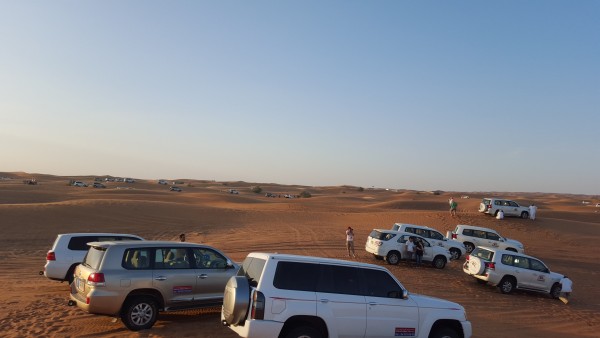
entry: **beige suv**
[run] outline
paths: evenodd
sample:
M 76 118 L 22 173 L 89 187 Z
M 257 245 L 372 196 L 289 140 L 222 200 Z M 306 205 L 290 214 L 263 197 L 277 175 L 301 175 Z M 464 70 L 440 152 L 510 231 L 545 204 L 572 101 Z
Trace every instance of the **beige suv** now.
M 156 320 L 159 311 L 171 311 L 221 305 L 223 300 L 223 291 L 229 278 L 236 275 L 239 267 L 220 251 L 209 246 L 183 242 L 153 241 L 89 242 L 90 247 L 83 261 L 75 270 L 71 291 L 69 305 L 75 305 L 90 313 L 120 317 L 127 328 L 134 331 L 151 328 Z

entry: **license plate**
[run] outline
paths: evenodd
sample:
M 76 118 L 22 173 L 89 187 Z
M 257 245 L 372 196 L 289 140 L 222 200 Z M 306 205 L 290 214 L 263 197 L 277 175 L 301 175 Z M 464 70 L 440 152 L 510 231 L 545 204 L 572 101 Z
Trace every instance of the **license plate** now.
M 80 279 L 81 278 L 76 278 L 75 281 L 75 285 L 78 291 L 83 292 L 85 291 L 85 284 L 84 280 Z

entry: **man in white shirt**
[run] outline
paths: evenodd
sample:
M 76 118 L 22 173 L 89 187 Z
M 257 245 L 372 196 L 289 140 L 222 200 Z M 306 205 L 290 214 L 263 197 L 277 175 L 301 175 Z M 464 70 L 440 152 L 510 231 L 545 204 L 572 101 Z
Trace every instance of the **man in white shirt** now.
M 499 210 L 497 214 L 496 219 L 500 220 L 504 219 L 504 212 L 501 210 Z
M 407 246 L 408 262 L 411 263 L 413 259 L 415 249 L 415 245 L 413 237 L 409 237 L 409 239 L 407 243 Z
M 353 228 L 352 228 L 349 226 L 346 231 L 346 244 L 348 252 L 348 256 L 356 258 L 354 247 L 354 240 L 353 242 L 354 237 Z
M 572 281 L 565 275 L 561 280 L 560 282 L 561 286 L 561 294 L 559 298 L 562 301 L 566 304 L 567 304 L 569 300 L 568 299 L 572 290 Z
M 531 220 L 535 220 L 536 216 L 537 207 L 533 204 L 532 203 L 529 207 L 529 215 Z

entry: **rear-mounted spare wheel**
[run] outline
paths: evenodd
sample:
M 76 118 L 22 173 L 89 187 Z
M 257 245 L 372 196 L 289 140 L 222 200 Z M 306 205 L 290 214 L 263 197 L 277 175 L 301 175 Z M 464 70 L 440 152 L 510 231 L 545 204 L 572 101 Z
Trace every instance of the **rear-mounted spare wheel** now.
M 224 320 L 228 325 L 237 325 L 244 321 L 248 312 L 250 297 L 250 287 L 247 278 L 243 276 L 234 276 L 229 279 L 226 285 L 224 293 L 222 312 Z

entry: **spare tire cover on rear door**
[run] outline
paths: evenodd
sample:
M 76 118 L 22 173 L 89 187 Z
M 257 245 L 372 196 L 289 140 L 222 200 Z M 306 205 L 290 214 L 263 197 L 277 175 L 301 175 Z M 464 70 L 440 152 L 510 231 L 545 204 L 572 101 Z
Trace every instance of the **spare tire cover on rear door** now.
M 236 325 L 244 321 L 246 317 L 248 310 L 250 298 L 250 289 L 248 281 L 245 276 L 233 276 L 228 281 L 225 288 L 222 311 L 223 317 L 227 324 Z
M 468 264 L 468 272 L 474 275 L 478 275 L 484 272 L 485 266 L 484 262 L 479 258 L 477 257 L 472 257 L 472 255 L 469 259 Z

